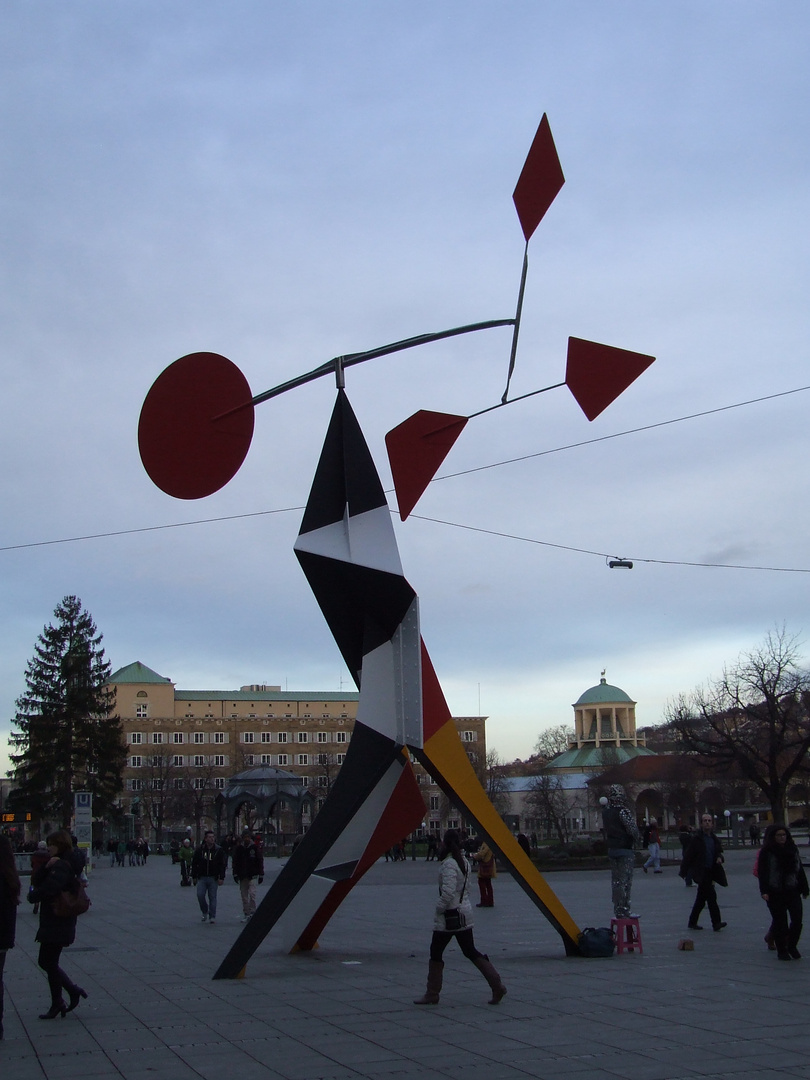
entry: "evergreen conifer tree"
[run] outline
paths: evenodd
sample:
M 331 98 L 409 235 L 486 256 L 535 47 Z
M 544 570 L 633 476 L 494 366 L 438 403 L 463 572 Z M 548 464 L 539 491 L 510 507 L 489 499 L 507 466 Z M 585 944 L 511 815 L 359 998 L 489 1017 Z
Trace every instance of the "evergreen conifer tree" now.
M 112 671 L 93 620 L 76 596 L 66 596 L 54 611 L 56 622 L 45 627 L 35 646 L 35 653 L 26 668 L 26 692 L 16 700 L 17 711 L 10 741 L 16 752 L 11 754 L 16 784 L 10 797 L 16 807 L 30 809 L 36 818 L 54 820 L 62 827 L 70 827 L 74 790 L 92 791 L 95 816 L 108 813 L 121 789 L 125 754 L 121 722 L 115 714 L 115 691 L 106 684 Z

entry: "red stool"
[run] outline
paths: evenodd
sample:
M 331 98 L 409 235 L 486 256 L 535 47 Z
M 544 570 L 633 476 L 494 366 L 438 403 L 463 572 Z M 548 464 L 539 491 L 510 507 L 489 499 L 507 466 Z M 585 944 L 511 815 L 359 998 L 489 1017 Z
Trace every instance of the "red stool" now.
M 626 918 L 615 918 L 611 918 L 611 929 L 616 940 L 617 953 L 632 952 L 637 949 L 639 953 L 643 952 L 641 936 L 638 917 Z

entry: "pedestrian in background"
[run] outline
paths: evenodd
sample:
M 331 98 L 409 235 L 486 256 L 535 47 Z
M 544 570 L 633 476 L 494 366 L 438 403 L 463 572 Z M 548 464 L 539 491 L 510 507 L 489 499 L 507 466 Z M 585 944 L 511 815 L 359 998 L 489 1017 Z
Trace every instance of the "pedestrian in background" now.
M 722 920 L 715 888 L 717 884 L 726 887 L 728 883 L 723 866 L 724 861 L 722 843 L 714 832 L 714 822 L 712 814 L 704 814 L 701 818 L 701 830 L 694 835 L 686 848 L 679 873 L 682 878 L 690 878 L 696 882 L 698 888 L 688 923 L 689 929 L 700 930 L 698 919 L 704 907 L 708 906 L 713 930 L 720 931 L 728 924 Z
M 8 836 L 0 835 L 0 1041 L 3 1037 L 4 989 L 3 975 L 7 951 L 15 946 L 17 907 L 20 901 L 21 882 L 16 867 L 13 851 Z
M 264 869 L 262 852 L 259 846 L 253 841 L 249 828 L 244 828 L 240 843 L 235 846 L 232 853 L 232 863 L 234 880 L 239 887 L 243 910 L 242 922 L 248 921 L 256 911 L 256 880 L 260 885 L 263 881 Z
M 463 953 L 481 972 L 489 984 L 492 994 L 489 1004 L 498 1004 L 507 992 L 498 973 L 486 955 L 480 953 L 475 946 L 468 883 L 471 867 L 462 850 L 460 836 L 457 830 L 446 830 L 440 849 L 439 898 L 436 906 L 430 952 L 427 986 L 424 996 L 415 1000 L 414 1004 L 435 1004 L 439 1002 L 443 981 L 443 952 L 454 936 Z
M 194 853 L 192 864 L 192 878 L 196 886 L 198 901 L 202 915 L 202 921 L 213 925 L 216 919 L 218 887 L 224 883 L 227 863 L 226 852 L 216 844 L 214 832 L 210 830 L 204 834 L 203 844 Z
M 649 854 L 648 858 L 642 866 L 644 873 L 648 873 L 648 868 L 652 866 L 655 874 L 662 873 L 660 861 L 660 836 L 657 823 L 657 819 L 653 816 L 650 820 L 646 836 L 646 845 Z
M 772 825 L 767 827 L 757 863 L 758 877 L 760 892 L 767 904 L 773 920 L 769 933 L 773 936 L 779 960 L 797 960 L 802 957 L 797 947 L 802 932 L 803 912 L 802 898 L 808 897 L 808 880 L 795 843 L 788 829 L 783 825 Z
M 39 928 L 35 940 L 41 944 L 37 964 L 46 973 L 51 997 L 51 1008 L 38 1018 L 50 1020 L 74 1010 L 82 999 L 87 997 L 86 991 L 71 981 L 60 966 L 61 951 L 75 942 L 76 916 L 58 916 L 54 909 L 54 902 L 62 892 L 75 892 L 78 888 L 78 877 L 71 863 L 72 843 L 70 835 L 64 829 L 47 836 L 47 847 L 50 857 L 46 865 L 32 874 L 29 902 L 40 902 Z M 69 994 L 69 1005 L 65 1003 L 62 993 L 63 988 Z
M 477 872 L 480 900 L 476 907 L 494 907 L 493 880 L 497 874 L 494 854 L 487 844 L 482 840 L 479 849 L 471 856 L 477 864 Z
M 191 868 L 194 855 L 194 850 L 188 837 L 186 837 L 180 846 L 178 852 L 178 860 L 180 864 L 181 882 L 181 886 L 191 886 L 192 882 Z

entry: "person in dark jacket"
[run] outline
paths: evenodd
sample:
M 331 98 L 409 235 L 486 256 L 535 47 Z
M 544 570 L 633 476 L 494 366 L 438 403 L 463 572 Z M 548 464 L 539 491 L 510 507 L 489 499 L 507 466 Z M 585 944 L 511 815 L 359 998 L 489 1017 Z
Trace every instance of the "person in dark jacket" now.
M 46 839 L 50 859 L 46 865 L 32 874 L 29 902 L 40 903 L 39 927 L 35 940 L 40 943 L 38 965 L 47 975 L 51 998 L 51 1008 L 39 1019 L 53 1019 L 75 1009 L 82 998 L 88 997 L 86 991 L 70 980 L 59 964 L 62 950 L 75 941 L 76 917 L 61 917 L 54 912 L 53 903 L 63 891 L 75 891 L 78 886 L 77 876 L 71 864 L 72 841 L 68 833 L 63 830 L 52 834 Z M 69 1004 L 65 1003 L 62 994 L 63 988 L 69 994 Z
M 767 828 L 757 862 L 758 878 L 761 895 L 767 904 L 773 920 L 771 929 L 779 960 L 801 959 L 801 954 L 797 947 L 801 935 L 803 911 L 802 898 L 808 898 L 808 881 L 799 853 L 788 829 L 783 825 L 772 825 Z
M 701 831 L 694 834 L 685 851 L 679 873 L 680 878 L 695 880 L 697 887 L 697 892 L 688 923 L 689 929 L 700 930 L 698 919 L 704 907 L 708 906 L 713 929 L 720 932 L 727 924 L 722 918 L 717 899 L 715 885 L 719 884 L 724 887 L 728 884 L 723 866 L 724 856 L 721 842 L 714 832 L 714 823 L 712 814 L 703 814 L 701 818 Z
M 232 862 L 234 879 L 240 889 L 240 893 L 243 909 L 243 921 L 249 920 L 256 911 L 256 887 L 255 878 L 260 885 L 263 881 L 264 870 L 263 859 L 260 846 L 254 842 L 249 829 L 245 828 L 243 832 L 241 842 L 234 847 L 232 853 Z
M 195 850 L 192 862 L 192 878 L 196 886 L 198 901 L 202 915 L 202 921 L 214 924 L 216 917 L 218 887 L 224 883 L 227 863 L 227 853 L 216 844 L 214 832 L 210 830 L 205 833 L 202 845 Z
M 3 1039 L 4 990 L 3 973 L 7 951 L 14 947 L 17 909 L 20 899 L 20 882 L 10 841 L 5 835 L 0 835 L 0 1040 Z
M 630 904 L 635 856 L 634 846 L 639 838 L 638 828 L 622 785 L 610 785 L 602 814 L 603 824 L 608 850 L 608 854 L 611 871 L 612 899 L 616 918 L 638 918 L 631 910 Z

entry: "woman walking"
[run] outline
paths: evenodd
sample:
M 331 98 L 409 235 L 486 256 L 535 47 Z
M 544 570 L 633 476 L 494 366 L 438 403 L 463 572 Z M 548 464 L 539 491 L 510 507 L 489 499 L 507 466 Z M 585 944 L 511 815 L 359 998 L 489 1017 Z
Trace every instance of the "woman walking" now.
M 15 941 L 16 911 L 20 895 L 20 882 L 10 841 L 5 835 L 0 835 L 0 1041 L 3 1037 L 4 989 L 3 974 L 7 950 L 14 947 Z
M 472 855 L 472 859 L 479 865 L 477 870 L 480 901 L 476 907 L 494 907 L 493 880 L 497 874 L 495 856 L 483 839 L 477 852 Z
M 761 895 L 767 904 L 773 920 L 771 929 L 779 960 L 801 959 L 801 954 L 797 947 L 801 935 L 803 910 L 802 899 L 808 897 L 808 881 L 797 849 L 788 829 L 783 825 L 772 825 L 767 828 L 758 860 L 758 878 Z
M 444 964 L 442 958 L 445 948 L 454 936 L 465 956 L 481 971 L 493 992 L 489 1004 L 498 1004 L 507 992 L 498 973 L 487 957 L 476 949 L 474 941 L 471 910 L 468 892 L 468 881 L 471 868 L 462 851 L 460 836 L 457 830 L 451 829 L 445 832 L 440 849 L 439 900 L 436 906 L 426 991 L 423 997 L 415 1000 L 414 1004 L 438 1004 L 442 987 Z
M 86 991 L 72 982 L 59 966 L 62 949 L 69 946 L 75 940 L 76 916 L 58 916 L 54 910 L 54 901 L 65 891 L 77 891 L 78 881 L 70 860 L 72 842 L 69 834 L 63 830 L 54 833 L 47 838 L 47 847 L 50 857 L 47 865 L 32 873 L 29 902 L 40 903 L 39 928 L 35 940 L 40 943 L 38 965 L 47 975 L 51 998 L 51 1008 L 38 1018 L 47 1020 L 62 1017 L 77 1007 L 81 998 L 87 998 Z M 69 995 L 69 1004 L 65 1003 L 62 993 L 63 988 Z

